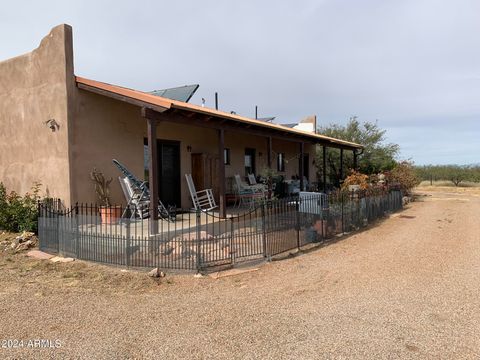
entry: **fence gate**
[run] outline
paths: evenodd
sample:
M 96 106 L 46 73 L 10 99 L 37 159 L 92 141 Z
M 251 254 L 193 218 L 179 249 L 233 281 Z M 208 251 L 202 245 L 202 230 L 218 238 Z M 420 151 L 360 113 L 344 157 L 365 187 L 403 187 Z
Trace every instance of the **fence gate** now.
M 212 212 L 196 211 L 195 242 L 195 252 L 197 255 L 197 260 L 196 269 L 204 269 L 217 266 L 232 265 L 235 260 L 235 255 L 233 251 L 233 222 L 229 219 L 224 219 L 219 217 Z

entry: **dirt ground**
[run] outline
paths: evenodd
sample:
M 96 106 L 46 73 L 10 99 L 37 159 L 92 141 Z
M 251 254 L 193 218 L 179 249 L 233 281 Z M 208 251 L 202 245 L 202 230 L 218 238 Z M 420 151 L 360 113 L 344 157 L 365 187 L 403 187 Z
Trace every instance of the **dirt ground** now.
M 354 358 L 469 359 L 480 358 L 480 190 L 467 188 L 458 189 L 422 187 L 417 191 L 424 195 L 401 212 L 365 231 L 344 238 L 319 249 L 288 259 L 265 264 L 257 271 L 216 279 L 208 277 L 195 278 L 190 274 L 170 274 L 158 280 L 147 277 L 145 273 L 77 261 L 63 264 L 29 259 L 23 254 L 1 253 L 0 261 L 0 358 L 154 358 L 237 358 L 241 359 L 316 358 Z M 51 340 L 58 348 L 27 348 L 28 340 Z M 23 348 L 9 348 L 8 340 L 24 340 Z

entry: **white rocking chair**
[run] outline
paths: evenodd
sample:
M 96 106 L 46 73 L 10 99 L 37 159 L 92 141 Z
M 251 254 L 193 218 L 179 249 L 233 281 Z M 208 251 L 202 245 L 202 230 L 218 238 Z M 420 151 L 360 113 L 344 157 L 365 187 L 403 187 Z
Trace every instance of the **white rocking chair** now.
M 212 189 L 208 189 L 197 191 L 196 190 L 191 174 L 185 174 L 189 190 L 193 205 L 195 210 L 202 210 L 209 211 L 217 208 L 213 194 Z

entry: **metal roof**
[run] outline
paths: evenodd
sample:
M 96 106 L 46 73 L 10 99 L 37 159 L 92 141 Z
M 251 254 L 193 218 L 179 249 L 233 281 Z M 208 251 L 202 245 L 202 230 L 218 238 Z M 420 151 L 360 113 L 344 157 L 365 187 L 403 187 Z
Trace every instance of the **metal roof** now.
M 213 118 L 225 119 L 253 127 L 268 129 L 286 134 L 290 134 L 305 137 L 320 143 L 335 146 L 353 149 L 363 149 L 362 145 L 355 143 L 297 129 L 287 127 L 273 123 L 250 118 L 188 103 L 165 98 L 144 92 L 88 79 L 76 76 L 77 86 L 82 89 L 106 96 L 114 97 L 118 100 L 133 103 L 140 106 L 144 106 L 163 111 L 170 109 L 175 109 L 195 113 L 207 115 Z

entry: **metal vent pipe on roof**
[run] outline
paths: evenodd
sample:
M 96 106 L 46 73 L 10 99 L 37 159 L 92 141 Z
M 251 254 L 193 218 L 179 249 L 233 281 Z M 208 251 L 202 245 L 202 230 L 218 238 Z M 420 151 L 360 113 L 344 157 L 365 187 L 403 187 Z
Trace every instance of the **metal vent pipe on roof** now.
M 218 94 L 219 93 L 215 92 L 215 109 L 218 110 Z

